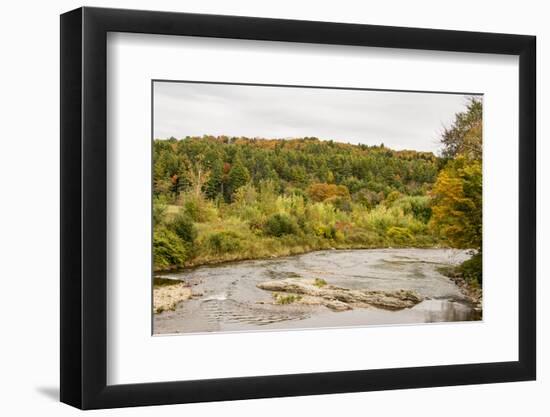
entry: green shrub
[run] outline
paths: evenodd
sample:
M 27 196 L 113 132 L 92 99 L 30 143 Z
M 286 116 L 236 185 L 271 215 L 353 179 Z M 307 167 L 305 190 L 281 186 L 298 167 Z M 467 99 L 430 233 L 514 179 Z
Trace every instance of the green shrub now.
M 432 214 L 432 210 L 430 206 L 430 199 L 426 197 L 411 197 L 411 206 L 412 212 L 414 217 L 424 223 L 428 223 L 430 219 Z
M 328 239 L 335 239 L 337 235 L 337 230 L 335 226 L 333 225 L 318 225 L 316 229 L 316 234 L 321 237 Z
M 183 206 L 185 215 L 192 219 L 193 220 L 198 222 L 201 218 L 201 208 L 198 199 L 197 199 L 191 198 L 193 199 L 188 199 L 184 202 Z
M 267 220 L 264 225 L 264 233 L 271 236 L 280 237 L 284 235 L 291 234 L 296 234 L 298 229 L 296 222 L 287 215 L 278 213 L 271 216 Z
M 232 252 L 237 250 L 241 248 L 241 243 L 236 233 L 228 231 L 224 231 L 211 234 L 207 239 L 207 242 L 209 249 L 215 253 L 223 253 Z
M 154 231 L 153 238 L 153 252 L 154 268 L 155 270 L 164 269 L 171 266 L 182 267 L 186 259 L 186 248 L 184 242 L 173 232 L 163 227 L 159 227 Z
M 378 233 L 371 231 L 357 228 L 353 228 L 347 235 L 346 240 L 351 243 L 356 244 L 370 246 L 382 246 L 382 240 Z
M 430 219 L 432 214 L 431 203 L 431 199 L 426 196 L 407 196 L 399 199 L 394 205 L 402 208 L 404 215 L 411 215 L 417 220 L 427 224 Z
M 392 241 L 396 243 L 401 244 L 414 240 L 413 236 L 407 228 L 393 226 L 388 229 L 386 234 L 388 238 Z
M 162 224 L 164 220 L 166 213 L 167 206 L 164 198 L 156 198 L 153 200 L 152 215 L 153 223 L 154 227 L 156 227 Z
M 367 219 L 367 227 L 370 229 L 374 229 L 381 233 L 385 233 L 389 227 L 391 227 L 395 222 L 395 218 L 390 211 L 383 206 L 384 205 L 379 205 L 368 214 Z
M 211 200 L 207 200 L 201 195 L 197 196 L 191 193 L 187 193 L 180 196 L 180 201 L 183 207 L 183 210 L 186 215 L 195 222 L 201 223 L 202 222 L 208 222 L 214 220 L 218 216 L 217 210 L 214 204 Z
M 260 230 L 262 229 L 265 217 L 262 213 L 260 209 L 255 206 L 247 206 L 241 209 L 240 209 L 238 214 L 239 218 L 247 222 L 251 230 Z
M 184 213 L 180 213 L 173 219 L 169 225 L 169 228 L 182 240 L 187 243 L 192 244 L 197 236 L 197 231 L 192 220 L 188 215 Z
M 391 191 L 387 196 L 384 202 L 387 205 L 385 206 L 391 207 L 401 196 L 401 195 L 398 191 L 394 190 L 395 191 Z
M 458 268 L 458 269 L 464 278 L 465 279 L 470 282 L 477 282 L 481 287 L 482 283 L 482 257 L 481 253 L 477 253 L 468 260 L 462 263 Z

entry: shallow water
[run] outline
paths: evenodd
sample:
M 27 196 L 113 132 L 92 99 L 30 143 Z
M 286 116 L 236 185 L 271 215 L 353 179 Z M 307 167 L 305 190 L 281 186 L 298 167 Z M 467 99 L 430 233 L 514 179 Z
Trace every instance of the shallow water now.
M 282 258 L 236 262 L 217 266 L 206 266 L 178 273 L 161 275 L 165 277 L 184 281 L 190 284 L 195 297 L 179 304 L 175 311 L 167 311 L 154 316 L 154 334 L 202 332 L 266 330 L 275 329 L 332 327 L 476 320 L 478 316 L 454 283 L 437 271 L 438 267 L 458 264 L 469 258 L 468 251 L 444 249 L 408 249 L 329 250 Z M 360 308 L 343 312 L 334 312 L 322 306 L 310 306 L 297 304 L 283 305 L 273 305 L 271 292 L 256 288 L 257 283 L 270 280 L 283 279 L 288 277 L 321 278 L 329 284 L 352 289 L 381 290 L 393 290 L 404 289 L 416 291 L 426 299 L 412 308 L 395 311 L 373 308 Z

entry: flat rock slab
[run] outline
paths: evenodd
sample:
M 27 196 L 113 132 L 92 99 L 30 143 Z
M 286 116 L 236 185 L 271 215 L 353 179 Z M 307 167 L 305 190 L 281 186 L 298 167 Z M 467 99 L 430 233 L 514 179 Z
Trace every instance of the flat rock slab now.
M 355 307 L 365 307 L 372 306 L 385 309 L 396 310 L 412 307 L 422 301 L 422 297 L 414 291 L 407 290 L 385 291 L 354 290 L 335 286 L 328 284 L 320 284 L 317 280 L 296 278 L 287 278 L 287 279 L 268 281 L 257 284 L 258 288 L 268 291 L 303 295 L 303 304 L 321 304 L 335 311 L 343 311 L 351 309 Z

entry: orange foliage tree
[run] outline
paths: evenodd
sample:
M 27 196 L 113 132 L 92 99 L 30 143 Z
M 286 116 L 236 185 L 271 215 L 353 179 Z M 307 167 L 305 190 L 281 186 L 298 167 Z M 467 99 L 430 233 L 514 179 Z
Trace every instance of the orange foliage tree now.
M 314 183 L 309 186 L 307 190 L 309 196 L 313 201 L 321 202 L 334 197 L 338 197 L 349 198 L 350 194 L 348 188 L 343 185 L 330 184 L 324 183 Z

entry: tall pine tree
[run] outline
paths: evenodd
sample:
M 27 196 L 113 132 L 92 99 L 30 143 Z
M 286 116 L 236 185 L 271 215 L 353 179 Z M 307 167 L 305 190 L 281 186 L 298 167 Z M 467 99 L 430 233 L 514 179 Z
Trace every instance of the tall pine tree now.
M 246 184 L 250 181 L 250 175 L 248 170 L 242 162 L 240 156 L 237 156 L 234 163 L 231 168 L 229 172 L 228 179 L 229 185 L 228 189 L 229 195 L 231 201 L 233 200 L 233 196 L 236 190 Z

